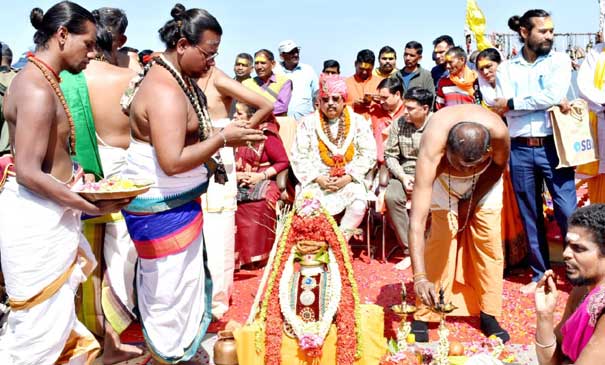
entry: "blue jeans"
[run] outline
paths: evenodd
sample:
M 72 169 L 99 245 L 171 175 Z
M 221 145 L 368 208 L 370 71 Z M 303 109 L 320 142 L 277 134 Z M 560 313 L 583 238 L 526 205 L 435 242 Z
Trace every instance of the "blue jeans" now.
M 555 218 L 560 228 L 564 240 L 567 230 L 567 220 L 577 207 L 577 201 L 573 168 L 565 168 L 555 169 L 559 162 L 554 142 L 550 139 L 543 147 L 529 147 L 511 140 L 510 173 L 512 182 L 529 246 L 529 263 L 533 273 L 532 281 L 536 281 L 540 279 L 546 270 L 550 268 L 549 259 L 549 252 L 544 223 L 542 191 L 545 182 L 553 201 Z

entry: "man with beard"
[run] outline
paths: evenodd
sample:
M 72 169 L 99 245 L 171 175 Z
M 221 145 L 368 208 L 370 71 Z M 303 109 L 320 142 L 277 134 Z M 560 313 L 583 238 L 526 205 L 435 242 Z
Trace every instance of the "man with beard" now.
M 65 1 L 52 6 L 45 15 L 39 7 L 32 10 L 30 16 L 31 23 L 37 30 L 33 38 L 37 49 L 11 84 L 4 101 L 4 113 L 9 126 L 15 164 L 0 194 L 0 249 L 2 253 L 2 264 L 11 311 L 8 318 L 8 331 L 0 339 L 0 364 L 91 363 L 100 348 L 94 337 L 76 317 L 74 295 L 79 285 L 93 269 L 96 263 L 88 244 L 80 232 L 80 216 L 82 212 L 91 215 L 101 215 L 118 210 L 130 200 L 107 200 L 92 204 L 71 190 L 82 183 L 83 170 L 72 163 L 71 155 L 75 152 L 76 140 L 72 117 L 59 86 L 59 73 L 64 70 L 74 73 L 82 71 L 93 57 L 96 36 L 95 20 L 89 11 L 74 3 Z
M 395 49 L 389 46 L 385 46 L 380 49 L 378 59 L 379 63 L 379 67 L 374 69 L 373 75 L 382 78 L 386 78 L 391 76 L 395 74 L 398 70 L 396 67 L 397 57 Z
M 548 12 L 538 9 L 526 11 L 522 17 L 514 16 L 509 19 L 509 27 L 519 33 L 524 46 L 518 55 L 500 65 L 497 71 L 497 97 L 494 103 L 493 110 L 507 118 L 511 140 L 510 173 L 530 250 L 529 261 L 533 274 L 532 281 L 521 289 L 524 293 L 533 292 L 538 281 L 549 267 L 549 253 L 544 224 L 541 193 L 545 182 L 553 201 L 555 217 L 564 238 L 567 230 L 567 219 L 576 208 L 576 193 L 573 168 L 556 168 L 559 162 L 554 140 L 551 123 L 546 110 L 555 105 L 565 103 L 565 96 L 570 86 L 571 74 L 571 64 L 567 54 L 551 50 L 553 43 L 554 25 Z
M 554 315 L 557 308 L 557 296 L 556 279 L 552 270 L 547 270 L 536 286 L 535 303 L 537 319 L 535 342 L 539 365 L 553 365 L 573 363 L 579 365 L 602 363 L 605 343 L 605 319 L 602 315 L 605 308 L 605 204 L 593 204 L 578 210 L 571 215 L 566 236 L 567 245 L 563 253 L 567 278 L 574 286 L 568 298 L 562 320 L 554 327 Z

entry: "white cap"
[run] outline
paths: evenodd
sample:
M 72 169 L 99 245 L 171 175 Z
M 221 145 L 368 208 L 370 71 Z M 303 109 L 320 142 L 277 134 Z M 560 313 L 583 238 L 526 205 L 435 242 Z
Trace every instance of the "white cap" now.
M 278 46 L 279 53 L 287 53 L 297 48 L 301 48 L 292 40 L 285 40 L 281 42 L 280 42 Z

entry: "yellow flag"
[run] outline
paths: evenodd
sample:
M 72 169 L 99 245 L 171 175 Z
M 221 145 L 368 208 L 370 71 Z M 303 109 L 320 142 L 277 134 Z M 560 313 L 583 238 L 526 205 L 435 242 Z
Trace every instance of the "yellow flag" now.
M 486 27 L 486 22 L 485 17 L 483 13 L 477 4 L 476 0 L 467 0 L 466 17 L 466 23 L 471 32 L 475 35 L 478 50 L 482 51 L 484 49 L 493 47 L 493 45 L 486 39 L 484 35 Z

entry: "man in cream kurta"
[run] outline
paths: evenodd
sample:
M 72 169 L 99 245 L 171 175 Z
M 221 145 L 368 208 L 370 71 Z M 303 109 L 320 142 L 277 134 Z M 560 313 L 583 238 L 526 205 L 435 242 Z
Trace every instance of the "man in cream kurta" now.
M 345 106 L 346 94 L 346 84 L 341 77 L 322 77 L 320 83 L 319 108 L 315 113 L 304 118 L 298 128 L 291 155 L 291 163 L 295 174 L 301 185 L 302 193 L 311 192 L 317 197 L 330 214 L 336 215 L 345 210 L 340 225 L 346 237 L 350 238 L 352 232 L 362 222 L 368 201 L 375 198 L 367 189 L 364 183 L 365 174 L 373 167 L 376 161 L 376 145 L 369 123 L 361 116 L 353 112 L 351 108 Z

